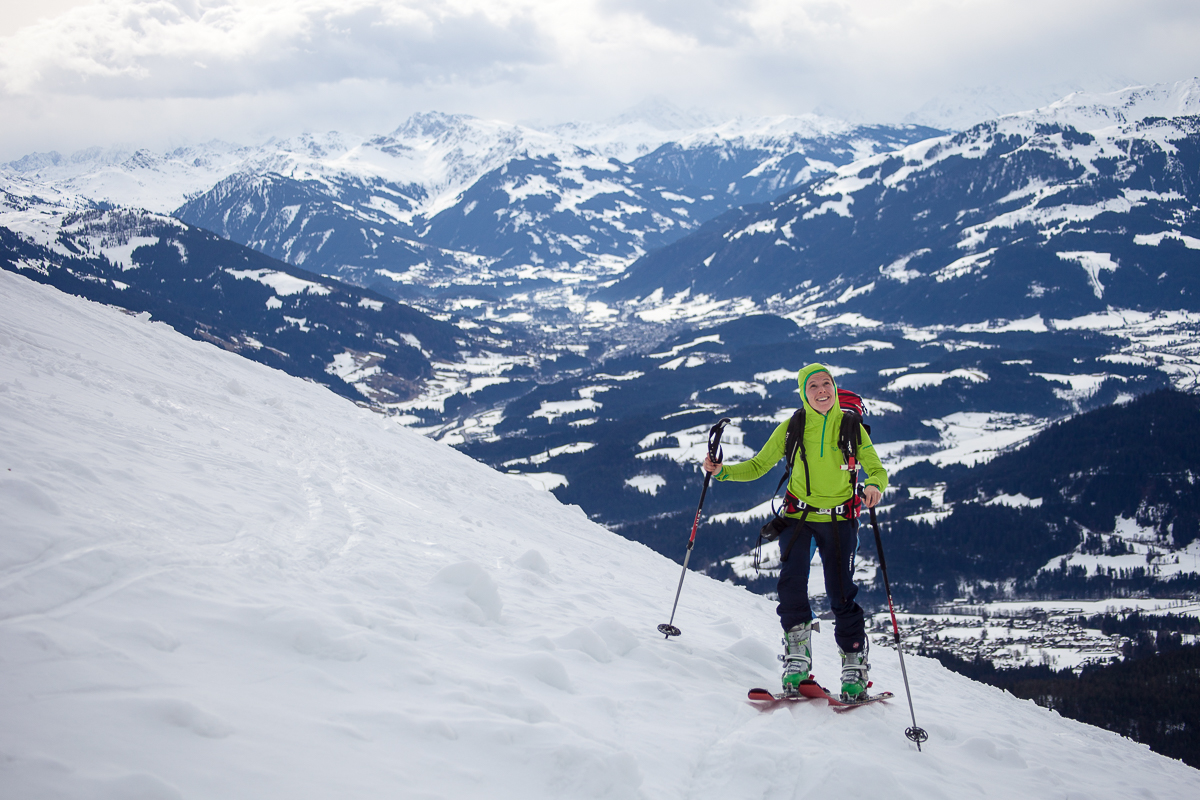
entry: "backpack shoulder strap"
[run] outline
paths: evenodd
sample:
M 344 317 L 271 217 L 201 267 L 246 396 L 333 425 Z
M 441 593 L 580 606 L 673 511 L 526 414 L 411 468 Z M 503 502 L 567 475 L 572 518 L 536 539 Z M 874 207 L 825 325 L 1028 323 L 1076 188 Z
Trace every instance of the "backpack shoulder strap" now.
M 785 449 L 784 456 L 787 469 L 791 468 L 798 447 L 802 446 L 805 417 L 805 410 L 802 404 L 793 414 L 789 421 L 785 438 Z
M 798 451 L 805 474 L 805 490 L 806 496 L 811 494 L 810 476 L 804 443 L 805 415 L 805 409 L 802 404 L 790 419 L 785 440 L 785 449 L 786 469 L 784 479 L 785 483 L 789 477 Z
M 861 444 L 861 434 L 864 424 L 860 415 L 852 411 L 843 410 L 843 414 L 839 432 L 839 448 L 847 458 L 852 457 L 857 458 L 859 445 Z
M 805 417 L 805 411 L 802 405 L 792 416 L 789 420 L 785 435 L 784 456 L 785 470 L 772 496 L 778 495 L 779 490 L 787 484 L 789 480 L 797 448 L 801 450 L 803 461 L 803 433 Z M 806 480 L 807 482 L 807 465 L 805 461 Z

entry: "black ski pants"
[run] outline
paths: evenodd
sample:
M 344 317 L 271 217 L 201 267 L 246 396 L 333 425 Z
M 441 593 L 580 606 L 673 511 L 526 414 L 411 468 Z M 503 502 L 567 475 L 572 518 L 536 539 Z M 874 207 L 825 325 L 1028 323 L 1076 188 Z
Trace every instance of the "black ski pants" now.
M 777 609 L 784 632 L 813 619 L 808 590 L 812 542 L 821 555 L 827 595 L 835 618 L 834 637 L 837 644 L 844 652 L 858 652 L 865 646 L 864 612 L 855 599 L 858 589 L 853 580 L 853 576 L 858 540 L 858 520 L 838 519 L 834 534 L 834 523 L 806 521 L 801 526 L 798 520 L 791 520 L 791 525 L 779 538 L 782 553 L 788 556 L 782 563 L 777 588 L 779 601 Z

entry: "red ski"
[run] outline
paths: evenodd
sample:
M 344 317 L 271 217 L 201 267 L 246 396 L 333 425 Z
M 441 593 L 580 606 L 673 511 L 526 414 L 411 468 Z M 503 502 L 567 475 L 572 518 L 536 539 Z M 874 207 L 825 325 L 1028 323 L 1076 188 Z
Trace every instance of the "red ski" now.
M 862 699 L 849 702 L 843 701 L 830 693 L 813 680 L 807 680 L 798 684 L 799 694 L 774 694 L 762 688 L 751 689 L 748 694 L 748 700 L 761 705 L 764 711 L 772 709 L 780 704 L 813 699 L 825 699 L 837 712 L 890 699 L 894 696 L 891 692 L 868 695 Z

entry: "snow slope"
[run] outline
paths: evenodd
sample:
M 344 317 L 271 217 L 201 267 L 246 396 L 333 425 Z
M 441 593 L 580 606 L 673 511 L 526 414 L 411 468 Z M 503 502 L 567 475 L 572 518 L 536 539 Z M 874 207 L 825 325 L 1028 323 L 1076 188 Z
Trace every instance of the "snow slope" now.
M 0 272 L 0 705 L 0 798 L 487 798 L 740 798 L 826 797 L 845 792 L 899 798 L 1015 797 L 1194 797 L 1197 772 L 1116 735 L 1069 721 L 912 656 L 908 660 L 918 719 L 932 737 L 921 754 L 903 736 L 909 713 L 903 699 L 838 715 L 815 702 L 763 715 L 741 700 L 747 687 L 776 681 L 776 622 L 769 602 L 732 586 L 689 575 L 676 619 L 684 637 L 666 642 L 653 630 L 669 613 L 678 566 L 593 524 L 578 510 L 310 384 L 176 334 L 166 326 L 61 294 L 12 273 Z M 876 685 L 903 693 L 895 653 L 876 645 L 873 657 Z M 830 681 L 835 673 L 831 636 L 818 636 L 816 672 Z

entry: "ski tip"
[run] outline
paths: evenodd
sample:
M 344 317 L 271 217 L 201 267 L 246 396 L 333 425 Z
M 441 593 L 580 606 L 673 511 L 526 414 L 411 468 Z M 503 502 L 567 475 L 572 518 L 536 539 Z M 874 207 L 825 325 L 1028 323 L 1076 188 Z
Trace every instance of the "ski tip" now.
M 767 690 L 760 688 L 755 688 L 748 691 L 748 699 L 755 701 L 772 701 L 776 699 L 773 693 Z

